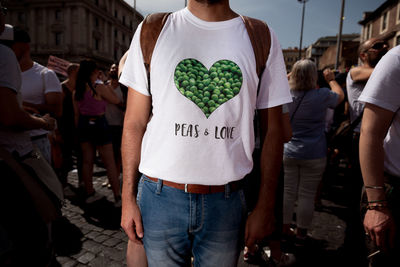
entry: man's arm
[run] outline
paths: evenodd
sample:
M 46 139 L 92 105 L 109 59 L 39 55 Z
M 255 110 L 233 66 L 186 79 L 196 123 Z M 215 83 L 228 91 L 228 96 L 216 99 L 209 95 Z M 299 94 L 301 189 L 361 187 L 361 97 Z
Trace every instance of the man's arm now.
M 359 149 L 361 170 L 365 186 L 373 186 L 384 187 L 384 157 L 383 142 L 394 115 L 393 112 L 368 103 L 366 103 L 363 116 L 360 139 Z M 380 247 L 385 248 L 387 242 L 386 237 L 391 237 L 389 244 L 393 247 L 394 229 L 394 224 L 389 210 L 384 209 L 382 210 L 368 210 L 365 216 L 364 223 L 364 227 L 366 231 L 376 243 Z M 385 200 L 385 192 L 382 188 L 374 189 L 370 188 L 366 190 L 368 201 L 377 201 Z
M 140 211 L 136 202 L 137 188 L 139 177 L 138 167 L 140 162 L 140 157 L 142 140 L 151 114 L 151 97 L 139 93 L 133 89 L 129 87 L 127 105 L 124 124 L 121 149 L 122 153 L 123 175 L 122 202 L 122 210 L 121 225 L 131 241 L 138 243 L 143 236 L 143 229 L 141 219 Z
M 363 66 L 359 66 L 351 69 L 350 72 L 351 77 L 354 82 L 367 82 L 372 73 L 374 69 L 370 67 Z
M 28 102 L 23 102 L 23 107 L 33 108 L 37 110 L 42 114 L 50 113 L 52 116 L 59 117 L 62 115 L 62 104 L 63 94 L 60 92 L 50 92 L 45 94 L 45 103 L 43 104 L 35 104 Z
M 19 106 L 16 93 L 12 90 L 8 88 L 4 87 L 0 87 L 0 124 L 4 127 L 19 130 L 26 130 L 42 128 L 48 130 L 53 130 L 55 126 L 55 120 L 46 115 L 41 118 L 35 117 L 26 112 Z
M 269 109 L 259 110 L 260 118 L 260 127 L 267 125 L 265 140 L 262 147 L 261 158 L 261 177 L 258 201 L 255 208 L 248 218 L 246 225 L 245 236 L 245 242 L 250 251 L 254 251 L 255 244 L 260 241 L 266 236 L 272 233 L 273 229 L 274 221 L 275 192 L 278 178 L 282 162 L 283 148 L 283 142 L 282 107 L 278 106 Z

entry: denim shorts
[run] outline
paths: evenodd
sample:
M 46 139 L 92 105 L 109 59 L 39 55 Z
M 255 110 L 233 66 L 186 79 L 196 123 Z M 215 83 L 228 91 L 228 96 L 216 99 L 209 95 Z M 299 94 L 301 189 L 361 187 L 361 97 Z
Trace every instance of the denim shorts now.
M 110 129 L 108 124 L 104 115 L 100 116 L 90 116 L 80 115 L 79 117 L 78 128 L 79 140 L 82 144 L 84 142 L 89 142 L 95 144 L 93 145 L 99 146 L 109 144 L 112 142 L 112 137 Z
M 223 193 L 203 194 L 184 193 L 184 191 L 163 185 L 161 180 L 155 182 L 142 175 L 138 188 L 137 200 L 141 211 L 144 233 L 143 241 L 149 266 L 189 266 L 193 255 L 195 267 L 213 266 L 237 266 L 238 259 L 244 236 L 244 229 L 247 211 L 243 190 L 230 192 L 228 185 Z

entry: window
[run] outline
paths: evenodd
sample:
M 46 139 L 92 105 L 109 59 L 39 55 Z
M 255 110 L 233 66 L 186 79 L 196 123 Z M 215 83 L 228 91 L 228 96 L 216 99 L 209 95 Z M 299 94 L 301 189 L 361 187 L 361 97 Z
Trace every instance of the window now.
M 55 44 L 56 46 L 60 46 L 62 43 L 62 34 L 61 32 L 57 32 L 55 33 L 54 34 L 55 40 Z
M 99 27 L 99 20 L 96 16 L 95 21 L 95 27 Z
M 94 39 L 95 49 L 97 51 L 98 51 L 100 46 L 100 40 L 96 38 Z
M 124 17 L 123 15 L 122 20 L 123 25 L 125 25 L 125 15 Z
M 368 24 L 368 25 L 364 27 L 364 40 L 366 40 L 371 38 L 372 30 L 372 24 Z
M 18 22 L 23 23 L 25 23 L 26 19 L 25 13 L 21 12 L 19 12 L 18 15 Z
M 388 26 L 388 19 L 389 15 L 387 11 L 383 13 L 381 20 L 381 32 L 383 32 L 387 30 Z
M 62 18 L 62 11 L 60 10 L 56 10 L 55 13 L 55 19 L 57 20 L 61 20 Z
M 395 46 L 400 45 L 400 35 L 397 35 L 395 38 Z
M 130 29 L 133 30 L 133 24 L 131 20 L 130 23 Z
M 117 38 L 118 38 L 118 31 L 116 30 L 114 30 L 114 37 Z
M 118 18 L 118 14 L 117 10 L 115 10 L 114 15 L 115 18 Z
M 122 37 L 122 41 L 125 42 L 125 34 L 123 34 Z
M 95 0 L 95 5 L 98 6 L 99 4 L 99 0 Z

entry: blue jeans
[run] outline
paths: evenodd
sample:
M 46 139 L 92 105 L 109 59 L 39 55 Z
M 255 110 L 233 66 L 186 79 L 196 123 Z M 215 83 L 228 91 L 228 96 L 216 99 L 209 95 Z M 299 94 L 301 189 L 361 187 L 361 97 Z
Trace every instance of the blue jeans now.
M 191 256 L 194 256 L 194 266 L 216 266 L 220 267 L 227 266 L 236 266 L 238 259 L 244 234 L 244 228 L 247 211 L 243 190 L 230 192 L 228 185 L 224 193 L 202 194 L 185 193 L 184 191 L 163 185 L 161 181 L 155 182 L 142 175 L 139 185 L 137 198 L 142 217 L 144 232 L 143 241 L 149 266 L 190 266 Z

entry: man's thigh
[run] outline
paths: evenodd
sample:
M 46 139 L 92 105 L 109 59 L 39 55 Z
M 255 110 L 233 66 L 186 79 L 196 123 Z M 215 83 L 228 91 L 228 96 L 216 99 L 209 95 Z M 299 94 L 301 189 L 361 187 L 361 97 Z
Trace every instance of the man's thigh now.
M 193 254 L 195 266 L 236 266 L 242 242 L 244 225 L 247 212 L 243 191 L 218 193 L 205 195 L 184 193 L 184 191 L 161 185 L 148 179 L 144 175 L 140 182 L 138 196 L 139 206 L 141 210 L 144 232 L 143 240 L 148 260 L 149 266 L 190 266 L 190 259 Z
M 244 234 L 244 228 L 247 215 L 247 209 L 243 190 L 232 192 L 220 193 L 198 196 L 202 200 L 198 202 L 202 207 L 202 213 L 198 215 L 198 219 L 197 228 L 193 228 L 191 232 L 194 238 L 193 246 L 194 266 L 197 267 L 213 266 L 224 267 L 230 267 L 237 266 L 238 257 L 243 244 Z
M 138 203 L 141 211 L 144 233 L 143 242 L 149 266 L 190 266 L 191 244 L 189 237 L 188 227 L 189 215 L 189 207 L 187 199 L 184 192 L 177 189 L 167 187 L 150 180 L 143 175 L 139 183 L 138 198 Z

